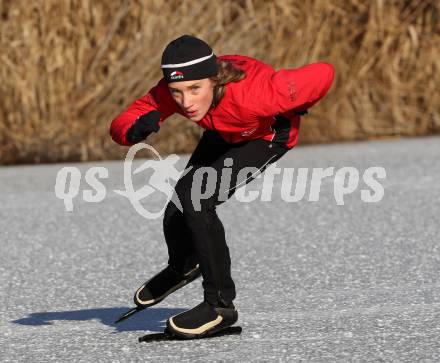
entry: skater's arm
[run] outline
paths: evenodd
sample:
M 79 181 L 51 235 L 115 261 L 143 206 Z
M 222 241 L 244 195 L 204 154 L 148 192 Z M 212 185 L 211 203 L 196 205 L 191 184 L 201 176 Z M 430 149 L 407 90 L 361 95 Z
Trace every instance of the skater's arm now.
M 145 139 L 151 132 L 157 132 L 162 122 L 167 118 L 176 112 L 177 106 L 171 96 L 164 79 L 161 79 L 158 84 L 154 87 L 145 95 L 135 101 L 123 112 L 116 117 L 111 123 L 109 132 L 113 140 L 120 145 L 130 146 Z
M 326 95 L 332 84 L 334 77 L 334 69 L 332 65 L 324 62 L 320 62 L 293 69 L 282 69 L 259 79 L 255 87 L 253 87 L 251 96 L 253 101 L 255 113 L 261 116 L 271 116 L 289 111 L 294 111 L 299 114 L 305 111 L 316 103 Z

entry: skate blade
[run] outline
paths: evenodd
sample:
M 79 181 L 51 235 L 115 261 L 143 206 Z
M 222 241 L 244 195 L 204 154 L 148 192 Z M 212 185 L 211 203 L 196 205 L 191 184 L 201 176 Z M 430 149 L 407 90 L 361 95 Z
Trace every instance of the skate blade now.
M 124 320 L 125 320 L 135 314 L 145 309 L 144 307 L 136 307 L 131 309 L 119 317 L 115 322 L 115 324 L 116 324 Z
M 231 335 L 237 335 L 241 334 L 242 330 L 242 326 L 232 326 L 213 333 L 200 336 L 192 337 L 184 337 L 175 335 L 170 332 L 166 329 L 161 333 L 156 333 L 148 334 L 144 336 L 138 338 L 139 343 L 140 342 L 167 341 L 178 340 L 185 340 L 204 339 L 217 337 Z

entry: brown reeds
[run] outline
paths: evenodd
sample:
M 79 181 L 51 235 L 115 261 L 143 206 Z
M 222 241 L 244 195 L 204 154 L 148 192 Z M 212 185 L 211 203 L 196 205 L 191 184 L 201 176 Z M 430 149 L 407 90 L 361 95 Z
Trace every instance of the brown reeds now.
M 307 0 L 275 1 L 253 0 L 231 1 L 124 0 L 114 1 L 64 0 L 0 1 L 0 47 L 0 164 L 109 159 L 122 157 L 127 149 L 116 145 L 108 135 L 109 122 L 133 100 L 143 94 L 160 79 L 160 56 L 165 45 L 177 36 L 188 33 L 201 37 L 212 45 L 217 54 L 242 54 L 256 57 L 278 68 L 294 67 L 319 60 L 330 62 L 335 66 L 337 76 L 329 96 L 302 121 L 301 143 L 323 142 L 438 133 L 440 129 L 440 105 L 438 91 L 440 80 L 440 3 L 436 0 Z M 202 131 L 195 124 L 180 118 L 169 118 L 159 134 L 149 139 L 162 152 L 190 152 Z

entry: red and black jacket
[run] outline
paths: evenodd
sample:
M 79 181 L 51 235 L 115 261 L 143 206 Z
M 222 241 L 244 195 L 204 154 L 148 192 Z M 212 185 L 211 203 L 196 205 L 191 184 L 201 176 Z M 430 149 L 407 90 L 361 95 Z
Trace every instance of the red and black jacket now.
M 332 84 L 334 77 L 334 69 L 332 65 L 323 62 L 315 63 L 292 69 L 283 69 L 276 71 L 270 66 L 256 59 L 239 55 L 222 55 L 217 59 L 232 62 L 234 66 L 245 71 L 247 77 L 240 81 L 228 83 L 223 98 L 215 108 L 210 109 L 203 119 L 197 122 L 203 128 L 217 131 L 227 142 L 234 143 L 246 140 L 261 139 L 283 143 L 290 149 L 297 144 L 300 120 L 300 114 L 307 110 L 325 96 Z M 119 144 L 129 146 L 134 145 L 126 140 L 126 133 L 138 117 L 155 109 L 161 114 L 160 125 L 167 118 L 175 113 L 185 115 L 171 96 L 166 81 L 162 79 L 148 93 L 135 101 L 111 122 L 110 133 L 113 140 Z

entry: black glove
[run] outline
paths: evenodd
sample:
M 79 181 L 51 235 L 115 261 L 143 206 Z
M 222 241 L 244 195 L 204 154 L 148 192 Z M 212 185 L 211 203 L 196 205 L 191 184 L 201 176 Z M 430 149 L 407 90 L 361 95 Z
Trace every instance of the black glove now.
M 126 137 L 127 141 L 131 143 L 137 143 L 141 141 L 146 139 L 152 132 L 158 132 L 160 128 L 159 123 L 160 118 L 160 114 L 157 110 L 153 110 L 146 114 L 140 116 L 130 128 L 127 132 Z

